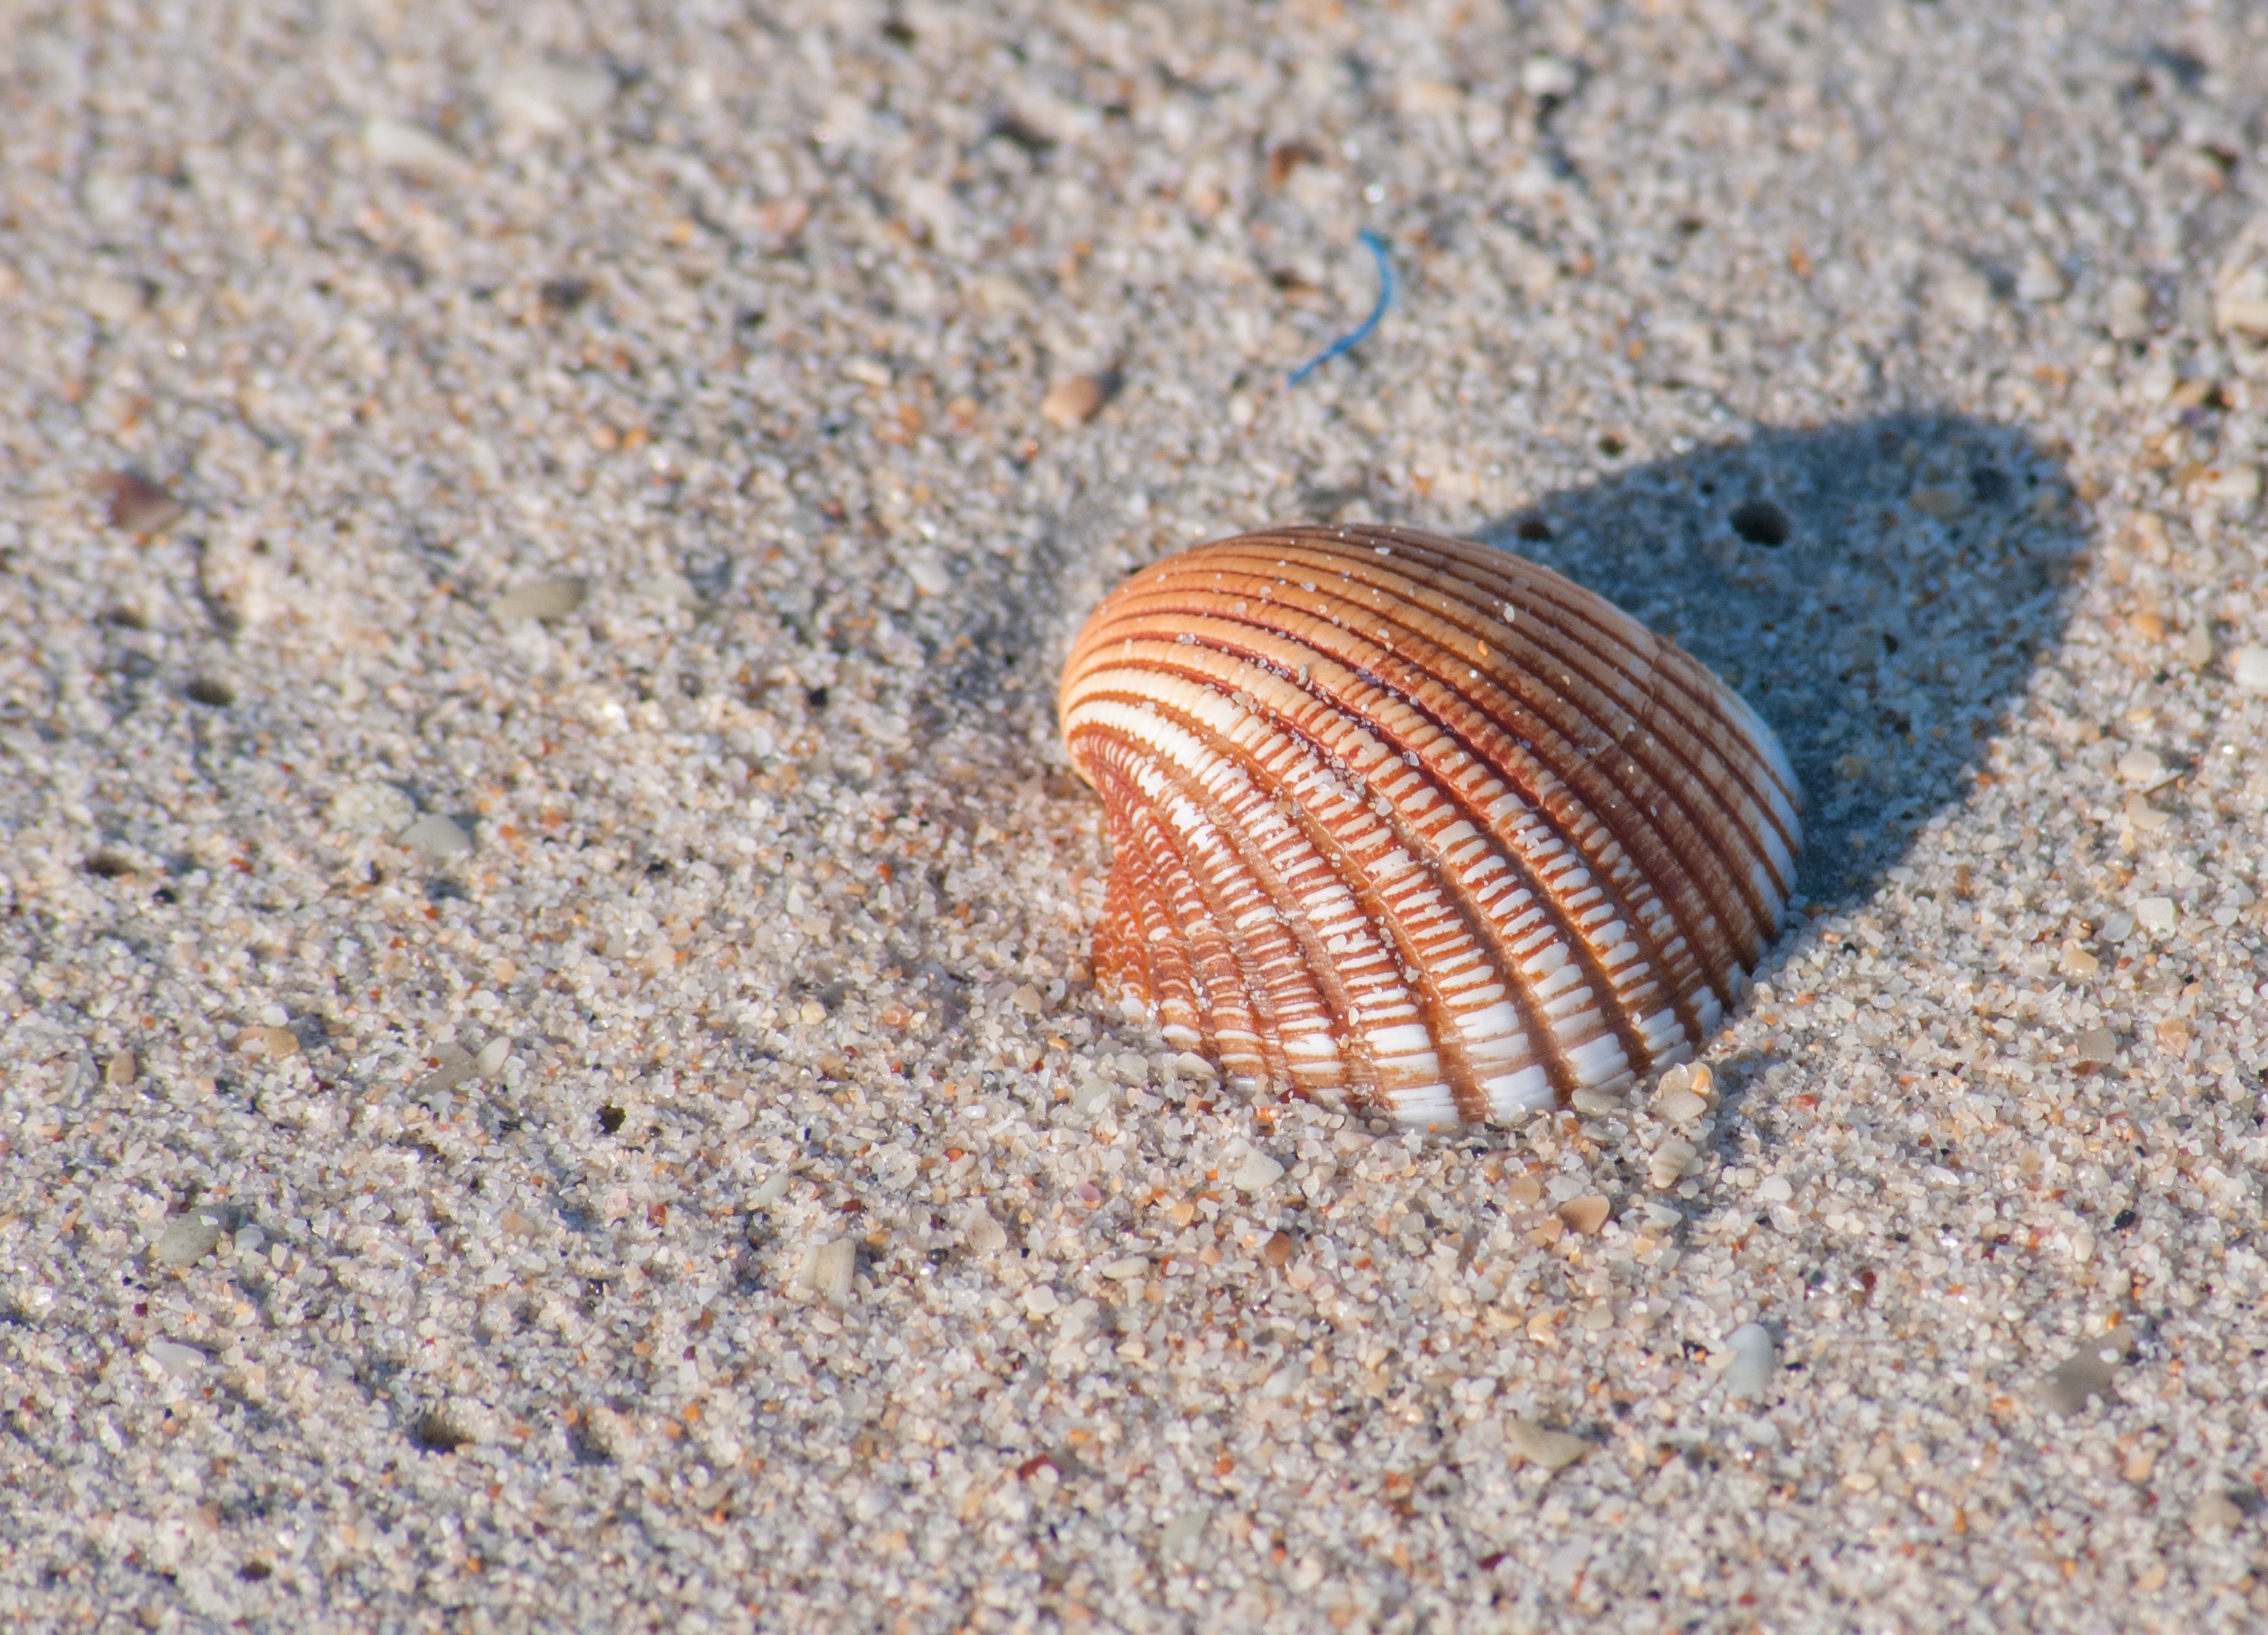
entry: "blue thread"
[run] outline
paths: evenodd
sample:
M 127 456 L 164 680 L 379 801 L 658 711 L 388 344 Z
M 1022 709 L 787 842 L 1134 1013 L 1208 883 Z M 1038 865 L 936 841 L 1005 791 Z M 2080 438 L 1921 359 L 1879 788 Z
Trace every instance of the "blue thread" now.
M 1377 328 L 1391 302 L 1395 286 L 1393 271 L 1386 243 L 1377 233 L 1366 228 L 1358 234 L 1360 241 L 1372 252 L 1380 276 L 1380 291 L 1374 306 L 1362 323 L 1290 374 L 1287 385 L 1295 386 L 1324 364 L 1351 350 Z

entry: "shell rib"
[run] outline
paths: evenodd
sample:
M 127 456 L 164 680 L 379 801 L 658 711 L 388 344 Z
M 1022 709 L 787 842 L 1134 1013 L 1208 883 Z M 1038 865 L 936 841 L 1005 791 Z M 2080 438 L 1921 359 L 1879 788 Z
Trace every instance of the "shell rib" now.
M 1137 573 L 1101 604 L 1076 640 L 1060 686 L 1059 714 L 1071 760 L 1103 798 L 1115 858 L 1094 946 L 1099 978 L 1157 1020 L 1170 1042 L 1213 1059 L 1233 1082 L 1425 1124 L 1513 1118 L 1692 1057 L 1781 925 L 1800 843 L 1796 780 L 1769 728 L 1705 667 L 1593 593 L 1514 555 L 1401 528 L 1299 527 L 1239 537 L 1193 549 Z

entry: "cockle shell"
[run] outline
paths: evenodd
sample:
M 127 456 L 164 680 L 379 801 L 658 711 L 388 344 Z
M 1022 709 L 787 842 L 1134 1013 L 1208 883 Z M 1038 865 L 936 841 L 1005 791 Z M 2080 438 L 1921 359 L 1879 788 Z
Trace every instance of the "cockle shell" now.
M 1156 1018 L 1169 1042 L 1215 1061 L 1233 1082 L 1425 1124 L 1512 1119 L 1691 1058 L 1782 924 L 1800 843 L 1797 783 L 1774 736 L 1742 700 L 1687 653 L 1562 576 L 1505 552 L 1402 528 L 1294 527 L 1198 546 L 1137 573 L 1103 601 L 1076 639 L 1060 686 L 1059 715 L 1071 760 L 1104 799 L 1114 859 L 1094 949 L 1100 981 Z

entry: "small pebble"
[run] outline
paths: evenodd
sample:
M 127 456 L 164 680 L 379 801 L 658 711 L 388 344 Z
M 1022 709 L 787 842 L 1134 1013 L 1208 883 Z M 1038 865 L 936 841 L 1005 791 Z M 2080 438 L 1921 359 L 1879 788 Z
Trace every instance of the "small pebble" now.
M 415 1093 L 422 1097 L 451 1091 L 476 1075 L 474 1057 L 455 1042 L 445 1042 L 435 1047 L 429 1055 L 436 1065 L 419 1080 Z
M 1735 1329 L 1723 1344 L 1731 1359 L 1723 1374 L 1727 1396 L 1738 1400 L 1756 1400 L 1771 1391 L 1776 1381 L 1778 1364 L 1776 1346 L 1771 1332 L 1759 1323 L 1750 1322 Z
M 2074 1055 L 2078 1062 L 2095 1065 L 2107 1065 L 2115 1060 L 2117 1053 L 2117 1035 L 2108 1027 L 2098 1027 L 2082 1032 L 2077 1040 Z
M 1574 92 L 1580 82 L 1579 70 L 1565 59 L 1552 55 L 1540 54 L 1531 57 L 1522 66 L 1520 77 L 1522 91 L 1532 99 L 1563 99 Z
M 2232 677 L 2238 688 L 2248 691 L 2268 692 L 2268 647 L 2250 645 L 2235 650 L 2229 657 L 2229 666 Z
M 107 475 L 99 484 L 106 500 L 107 518 L 111 525 L 138 538 L 148 539 L 164 532 L 185 514 L 185 507 L 167 490 L 141 474 L 131 470 L 119 470 Z
M 454 820 L 438 814 L 429 814 L 417 819 L 399 835 L 401 844 L 431 858 L 443 859 L 460 856 L 473 851 L 473 840 Z
M 1071 1094 L 1071 1101 L 1074 1112 L 1085 1116 L 1110 1105 L 1114 1094 L 1112 1086 L 1099 1076 L 1090 1075 L 1082 1079 Z
M 1280 1269 L 1288 1263 L 1297 1251 L 1296 1241 L 1287 1233 L 1278 1231 L 1270 1235 L 1262 1248 L 1262 1258 L 1270 1266 Z
M 697 589 L 683 574 L 666 570 L 644 580 L 637 586 L 640 594 L 648 600 L 662 608 L 695 611 L 701 608 L 703 600 Z
M 2065 1417 L 2080 1412 L 2095 1395 L 2107 1393 L 2124 1353 L 2116 1340 L 2100 1339 L 2083 1343 L 2052 1370 L 2038 1388 L 2041 1401 L 2051 1410 Z
M 1059 379 L 1049 387 L 1041 404 L 1042 416 L 1062 430 L 1074 428 L 1091 419 L 1103 407 L 1109 394 L 1106 381 L 1094 375 L 1079 375 Z
M 296 1054 L 300 1047 L 297 1036 L 286 1027 L 275 1025 L 262 1025 L 245 1029 L 237 1038 L 237 1048 L 242 1054 L 264 1057 L 270 1060 L 280 1061 Z
M 149 1342 L 146 1350 L 148 1355 L 168 1374 L 177 1380 L 186 1380 L 195 1377 L 204 1368 L 210 1360 L 207 1353 L 195 1346 L 170 1339 L 158 1338 Z
M 1505 1446 L 1514 1457 L 1554 1473 L 1572 1464 L 1592 1451 L 1594 1445 L 1583 1438 L 1564 1432 L 1551 1430 L 1525 1418 L 1515 1418 L 1507 1421 L 1505 1427 Z
M 588 594 L 589 580 L 578 576 L 561 576 L 534 581 L 507 592 L 490 605 L 490 614 L 499 623 L 509 624 L 530 622 L 555 622 L 571 616 L 581 608 Z
M 2129 826 L 2141 834 L 2152 834 L 2168 826 L 2172 820 L 2169 814 L 2153 805 L 2143 796 L 2139 793 L 2129 798 L 2122 809 L 2124 818 Z
M 2153 896 L 2141 899 L 2135 903 L 2133 911 L 2136 923 L 2145 929 L 2169 932 L 2175 927 L 2178 917 L 2177 910 L 2172 899 L 2163 896 Z
M 750 1209 L 764 1209 L 777 1202 L 785 1196 L 794 1181 L 794 1170 L 784 1163 L 766 1178 L 749 1197 L 747 1202 Z
M 334 798 L 328 810 L 333 825 L 350 833 L 369 836 L 398 836 L 417 820 L 416 808 L 410 797 L 398 787 L 381 781 L 369 780 L 349 786 Z
M 2114 946 L 2124 943 L 2135 932 L 2136 917 L 2132 913 L 2124 910 L 2111 912 L 2106 918 L 2102 928 L 2102 936 L 2104 943 Z
M 256 1253 L 264 1244 L 267 1240 L 264 1232 L 258 1225 L 247 1222 L 238 1228 L 232 1236 L 236 1251 L 242 1256 Z
M 2140 278 L 2129 276 L 2114 280 L 2105 294 L 2102 313 L 2103 326 L 2114 339 L 2131 341 L 2146 338 L 2151 332 L 2150 313 L 2151 298 L 2148 286 Z
M 1245 1191 L 1257 1191 L 1275 1183 L 1285 1174 L 1285 1166 L 1265 1153 L 1256 1150 L 1247 1154 L 1232 1177 L 1234 1185 Z
M 110 1088 L 122 1088 L 131 1086 L 139 1076 L 139 1063 L 132 1050 L 121 1050 L 111 1057 L 105 1068 L 104 1081 Z
M 1594 1235 L 1602 1228 L 1610 1214 L 1610 1200 L 1602 1195 L 1593 1194 L 1570 1200 L 1561 1205 L 1556 1212 L 1569 1229 L 1583 1235 Z
M 607 110 L 616 92 L 615 77 L 604 70 L 534 61 L 509 67 L 498 74 L 490 91 L 490 104 L 504 123 L 542 134 L 558 134 L 595 120 Z
M 1026 1292 L 1023 1303 L 1027 1313 L 1036 1318 L 1045 1318 L 1058 1310 L 1062 1303 L 1053 1289 L 1043 1284 L 1034 1285 Z
M 1687 1088 L 1657 1095 L 1653 1105 L 1657 1115 L 1673 1123 L 1687 1123 L 1697 1120 L 1709 1111 L 1709 1102 Z
M 1576 1090 L 1571 1096 L 1571 1103 L 1578 1112 L 1587 1116 L 1604 1116 L 1623 1107 L 1622 1098 L 1611 1093 L 1587 1088 Z
M 1148 1269 L 1150 1263 L 1146 1257 L 1139 1256 L 1130 1256 L 1105 1263 L 1097 1267 L 1098 1275 L 1114 1281 L 1127 1281 L 1143 1275 Z
M 1673 1138 L 1663 1143 L 1649 1158 L 1649 1181 L 1656 1189 L 1666 1189 L 1675 1187 L 1697 1163 L 1699 1153 L 1694 1144 L 1678 1138 Z
M 1211 1063 L 1198 1054 L 1184 1051 L 1177 1054 L 1173 1059 L 1173 1074 L 1176 1078 L 1216 1085 L 1219 1082 L 1219 1072 Z
M 996 1255 L 1006 1248 L 1009 1240 L 1005 1228 L 987 1212 L 980 1209 L 971 1219 L 964 1232 L 964 1241 L 971 1251 L 984 1256 Z
M 806 1287 L 838 1311 L 847 1307 L 853 1287 L 857 1247 L 855 1241 L 845 1237 L 824 1241 L 812 1247 L 807 1254 L 804 1279 Z
M 501 1035 L 490 1040 L 474 1056 L 472 1064 L 475 1072 L 482 1078 L 491 1079 L 502 1069 L 511 1052 L 512 1042 L 510 1037 Z
M 2244 1510 L 2227 1491 L 2213 1487 L 2202 1494 L 2191 1509 L 2189 1518 L 2191 1531 L 2198 1536 L 2210 1536 L 2230 1532 L 2244 1520 Z
M 80 304 L 89 314 L 114 326 L 127 323 L 144 311 L 147 298 L 145 287 L 140 281 L 97 273 L 88 277 L 80 287 Z
M 2059 301 L 2068 291 L 2068 282 L 2057 264 L 2043 254 L 2035 253 L 2027 259 L 2018 275 L 2014 291 L 2019 298 L 2028 303 L 2041 304 Z
M 2162 777 L 2166 769 L 2162 757 L 2154 750 L 2139 747 L 2127 749 L 2117 762 L 2117 772 L 2123 780 L 2132 783 L 2154 783 Z
M 372 161 L 387 168 L 437 175 L 457 168 L 462 157 L 445 141 L 418 125 L 388 116 L 373 116 L 365 122 L 362 134 L 364 150 Z
M 942 596 L 954 584 L 952 572 L 944 557 L 935 550 L 921 549 L 909 554 L 905 563 L 906 572 L 918 592 L 926 596 Z
M 1938 520 L 1951 521 L 1963 514 L 1969 505 L 1966 497 L 1956 490 L 1941 487 L 1924 487 L 1914 490 L 1909 497 L 1909 502 L 1916 511 Z
M 225 1231 L 223 1216 L 216 1211 L 194 1209 L 171 1219 L 158 1240 L 153 1251 L 157 1261 L 168 1266 L 185 1267 L 194 1263 L 216 1248 Z
M 1780 1204 L 1791 1202 L 1793 1195 L 1793 1186 L 1785 1176 L 1775 1175 L 1765 1177 L 1756 1189 L 1756 1196 L 1759 1202 L 1768 1204 Z
M 2257 263 L 2223 279 L 2214 296 L 2214 318 L 2217 328 L 2225 333 L 2234 332 L 2268 336 L 2268 262 Z
M 1949 269 L 1937 279 L 1933 291 L 1935 301 L 1953 321 L 1970 329 L 1982 328 L 1991 322 L 1994 302 L 1991 283 L 1983 274 L 1963 265 Z

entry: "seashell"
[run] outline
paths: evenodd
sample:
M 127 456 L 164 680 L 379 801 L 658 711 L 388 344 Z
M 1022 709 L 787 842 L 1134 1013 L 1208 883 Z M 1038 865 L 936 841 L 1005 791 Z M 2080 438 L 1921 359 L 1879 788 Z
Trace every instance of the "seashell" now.
M 1505 552 L 1402 528 L 1295 527 L 1204 544 L 1141 571 L 1106 598 L 1076 639 L 1060 685 L 1059 716 L 1071 761 L 1103 798 L 1114 857 L 1094 959 L 1104 989 L 1155 1020 L 1171 1044 L 1217 1062 L 1231 1082 L 1419 1124 L 1516 1118 L 1693 1058 L 1782 924 L 1800 843 L 1797 784 L 1779 745 L 1746 703 L 1690 655 L 1561 575 Z

